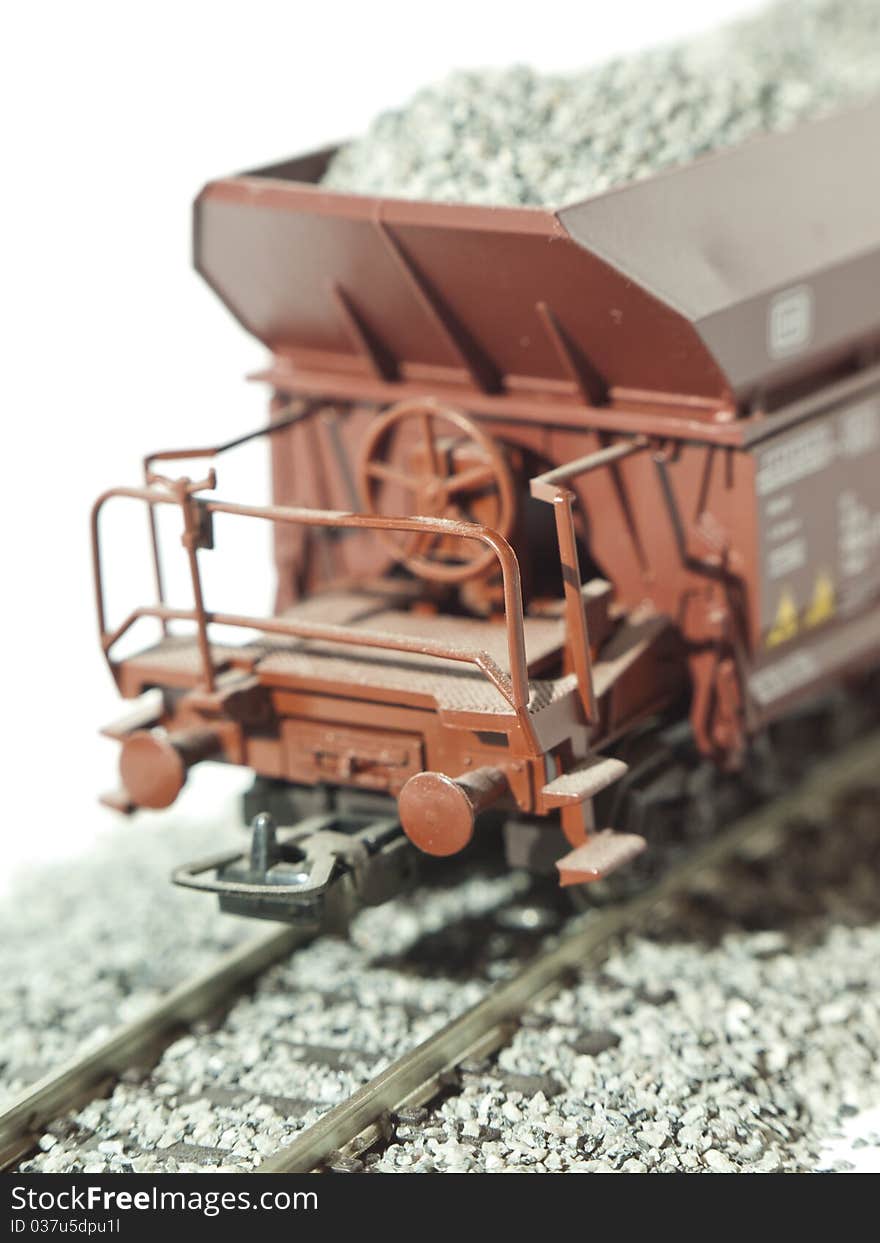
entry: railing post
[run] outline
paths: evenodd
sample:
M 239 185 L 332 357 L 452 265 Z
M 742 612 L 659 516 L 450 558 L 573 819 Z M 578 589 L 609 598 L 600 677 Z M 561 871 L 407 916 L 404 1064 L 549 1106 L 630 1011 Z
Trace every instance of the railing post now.
M 155 505 L 151 502 L 147 503 L 149 529 L 154 577 L 157 596 L 157 605 L 161 608 L 165 603 L 165 597 L 163 575 L 160 555 L 155 510 Z M 167 636 L 169 632 L 167 620 L 163 618 L 160 621 L 163 636 Z
M 553 500 L 564 592 L 566 624 L 580 696 L 588 722 L 595 725 L 598 717 L 592 674 L 592 660 L 588 627 L 583 597 L 573 512 L 574 494 L 569 490 L 559 489 Z
M 649 439 L 639 434 L 630 440 L 610 445 L 584 457 L 551 469 L 533 478 L 530 483 L 530 495 L 553 505 L 563 580 L 567 637 L 577 678 L 580 697 L 589 723 L 596 724 L 599 718 L 593 681 L 592 659 L 577 549 L 573 510 L 577 498 L 574 492 L 564 486 L 577 477 L 617 462 L 648 447 Z
M 207 629 L 207 619 L 204 603 L 197 553 L 200 537 L 200 524 L 197 517 L 197 504 L 191 494 L 192 485 L 190 479 L 182 479 L 174 482 L 173 486 L 181 505 L 184 521 L 182 543 L 187 553 L 192 587 L 198 646 L 203 669 L 204 690 L 211 692 L 215 689 L 214 671 Z

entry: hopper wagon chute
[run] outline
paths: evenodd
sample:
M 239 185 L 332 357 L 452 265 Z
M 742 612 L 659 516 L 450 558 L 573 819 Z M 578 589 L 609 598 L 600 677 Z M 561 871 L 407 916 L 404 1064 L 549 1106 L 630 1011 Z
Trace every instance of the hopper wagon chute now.
M 321 902 L 340 875 L 361 900 L 378 900 L 404 877 L 415 851 L 452 856 L 468 845 L 483 812 L 502 813 L 512 859 L 552 852 L 564 884 L 600 877 L 637 853 L 644 841 L 596 819 L 605 792 L 626 779 L 629 741 L 659 719 L 688 719 L 698 749 L 723 769 L 737 770 L 764 727 L 822 689 L 876 670 L 880 657 L 880 168 L 875 157 L 880 103 L 874 103 L 558 210 L 495 208 L 355 196 L 321 188 L 329 151 L 210 183 L 195 202 L 195 266 L 241 324 L 267 347 L 270 417 L 263 434 L 272 456 L 272 504 L 248 507 L 222 494 L 223 453 L 241 442 L 150 455 L 142 485 L 108 491 L 96 505 L 93 526 L 101 641 L 122 696 L 141 701 L 133 717 L 108 731 L 121 742 L 121 787 L 109 800 L 122 809 L 168 807 L 193 764 L 208 758 L 251 767 L 257 776 L 251 805 L 299 825 L 283 834 L 259 816 L 250 855 L 221 862 L 216 878 L 188 871 L 183 882 L 218 890 L 227 907 L 283 918 Z M 105 615 L 99 513 L 111 497 L 143 505 L 154 530 L 159 509 L 179 509 L 191 598 L 167 600 L 156 547 L 157 597 L 119 621 Z M 277 575 L 275 610 L 263 617 L 214 610 L 201 576 L 218 514 L 272 525 Z M 152 647 L 119 657 L 118 641 L 144 616 L 162 628 Z M 247 629 L 240 642 L 218 641 L 216 627 Z

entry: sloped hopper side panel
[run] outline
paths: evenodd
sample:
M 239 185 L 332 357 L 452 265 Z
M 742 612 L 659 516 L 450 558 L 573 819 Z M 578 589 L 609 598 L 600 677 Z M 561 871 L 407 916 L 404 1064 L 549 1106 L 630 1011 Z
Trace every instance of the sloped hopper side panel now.
M 679 170 L 561 210 L 559 219 L 574 239 L 689 320 L 724 372 L 738 401 L 781 383 L 800 380 L 856 352 L 880 346 L 880 99 L 785 134 L 759 139 Z
M 560 355 L 559 334 L 583 366 L 583 373 L 613 397 L 631 389 L 688 395 L 728 404 L 731 396 L 723 375 L 693 323 L 616 268 L 574 241 L 551 212 L 419 203 L 336 194 L 293 178 L 321 167 L 317 158 L 213 183 L 202 192 L 195 209 L 195 265 L 241 323 L 272 350 L 310 371 L 375 374 L 376 367 L 409 379 L 455 381 L 490 392 L 507 387 L 556 394 L 572 386 L 572 372 Z

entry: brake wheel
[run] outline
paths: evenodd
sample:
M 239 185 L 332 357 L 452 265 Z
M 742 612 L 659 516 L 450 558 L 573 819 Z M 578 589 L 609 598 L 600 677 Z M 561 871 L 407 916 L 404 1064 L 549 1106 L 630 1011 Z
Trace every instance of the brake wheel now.
M 515 520 L 516 490 L 504 448 L 464 414 L 429 401 L 411 401 L 397 405 L 378 418 L 367 435 L 360 462 L 359 481 L 367 512 L 379 516 L 419 516 L 482 524 L 508 538 Z M 495 560 L 495 552 L 478 541 L 444 532 L 401 532 L 392 529 L 376 531 L 379 538 L 395 559 L 423 579 L 449 583 L 462 582 L 483 573 Z

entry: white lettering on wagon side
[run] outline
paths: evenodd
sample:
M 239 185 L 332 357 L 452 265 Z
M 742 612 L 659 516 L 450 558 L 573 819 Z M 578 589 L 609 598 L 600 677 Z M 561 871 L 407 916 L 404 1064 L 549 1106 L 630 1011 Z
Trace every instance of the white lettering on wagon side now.
M 832 424 L 826 421 L 808 427 L 794 436 L 787 437 L 779 444 L 769 446 L 762 454 L 757 475 L 757 494 L 763 497 L 826 469 L 837 457 L 837 445 Z
M 759 550 L 761 570 L 760 627 L 764 648 L 777 648 L 836 619 L 854 616 L 880 597 L 880 393 L 874 392 L 817 412 L 807 422 L 786 428 L 759 445 L 755 455 Z

